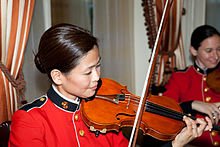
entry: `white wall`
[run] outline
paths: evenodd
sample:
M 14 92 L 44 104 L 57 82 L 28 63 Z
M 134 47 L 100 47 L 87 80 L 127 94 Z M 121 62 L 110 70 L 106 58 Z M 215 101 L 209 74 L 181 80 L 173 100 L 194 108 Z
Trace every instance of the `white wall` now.
M 141 5 L 142 1 L 143 0 L 135 0 L 134 3 L 134 46 L 135 64 L 134 62 L 135 68 L 135 94 L 139 96 L 141 96 L 143 89 L 144 84 L 147 71 L 149 64 L 148 60 L 149 60 L 151 53 L 151 49 L 149 49 L 148 45 L 148 41 L 147 36 L 146 27 L 144 24 L 145 22 L 143 14 L 144 13 L 143 8 Z
M 186 10 L 186 14 L 182 16 L 182 28 L 183 40 L 185 52 L 186 61 L 186 65 L 192 65 L 193 63 L 191 54 L 189 50 L 190 44 L 190 37 L 192 33 L 192 32 L 197 26 L 202 25 L 205 23 L 205 10 L 206 0 L 184 0 L 184 7 Z
M 23 68 L 24 78 L 26 82 L 25 93 L 25 97 L 28 102 L 29 102 L 44 94 L 48 89 L 49 85 L 49 81 L 48 80 L 47 75 L 41 74 L 36 68 L 34 62 L 34 53 L 36 53 L 38 49 L 38 44 L 41 36 L 46 29 L 51 26 L 50 7 L 50 0 L 46 0 L 40 1 L 42 0 L 36 0 L 32 18 L 27 44 L 24 56 Z

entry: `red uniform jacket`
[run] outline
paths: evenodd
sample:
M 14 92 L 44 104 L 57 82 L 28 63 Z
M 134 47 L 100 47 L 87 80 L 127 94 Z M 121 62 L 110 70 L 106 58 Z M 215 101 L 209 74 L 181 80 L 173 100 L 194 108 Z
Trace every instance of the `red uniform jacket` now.
M 46 95 L 36 100 L 30 104 L 26 105 L 14 113 L 12 120 L 10 137 L 9 142 L 9 147 L 19 146 L 20 147 L 83 147 L 128 147 L 128 142 L 121 132 L 117 134 L 112 132 L 105 134 L 100 134 L 97 138 L 88 128 L 83 122 L 80 113 L 80 105 L 72 102 L 62 97 L 51 87 L 48 91 Z
M 207 85 L 206 80 L 207 76 L 206 71 L 202 69 L 195 63 L 194 65 L 183 71 L 180 71 L 173 73 L 167 85 L 166 86 L 167 91 L 162 95 L 164 95 L 174 99 L 175 100 L 179 103 L 192 101 L 194 100 L 198 100 L 209 103 L 218 102 L 220 101 L 220 94 L 217 94 L 212 91 Z M 208 147 L 213 146 L 219 146 L 220 141 L 220 137 L 218 133 L 219 132 L 213 131 L 211 132 L 205 131 L 202 136 L 197 139 L 193 141 L 193 143 L 200 146 L 204 146 Z M 196 117 L 203 117 L 202 115 L 196 114 Z M 191 102 L 190 105 L 188 108 L 191 107 Z

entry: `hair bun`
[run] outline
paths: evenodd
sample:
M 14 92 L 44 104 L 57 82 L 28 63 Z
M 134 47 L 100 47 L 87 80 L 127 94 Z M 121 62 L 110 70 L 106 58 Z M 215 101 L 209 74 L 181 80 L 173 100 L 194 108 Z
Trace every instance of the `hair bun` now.
M 46 73 L 45 69 L 42 64 L 41 65 L 40 59 L 37 54 L 36 56 L 35 54 L 35 58 L 34 61 L 37 68 L 41 73 Z

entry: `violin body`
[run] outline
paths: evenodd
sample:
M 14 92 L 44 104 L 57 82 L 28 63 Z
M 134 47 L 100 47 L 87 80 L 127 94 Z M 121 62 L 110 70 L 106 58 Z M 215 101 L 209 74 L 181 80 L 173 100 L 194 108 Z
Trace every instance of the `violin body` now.
M 213 72 L 208 73 L 207 78 L 207 85 L 215 92 L 219 94 L 220 94 L 220 65 L 217 65 L 219 66 L 212 71 Z
M 133 127 L 134 122 L 136 113 L 138 106 L 140 97 L 138 97 L 129 92 L 126 87 L 110 79 L 101 78 L 102 83 L 101 86 L 98 90 L 96 95 L 93 100 L 85 102 L 84 99 L 81 104 L 81 112 L 82 118 L 85 124 L 89 127 L 91 131 L 98 131 L 102 133 L 106 133 L 108 131 L 116 131 L 118 132 L 120 128 L 125 127 Z M 148 105 L 152 103 L 174 110 L 179 112 L 183 112 L 182 111 L 179 105 L 173 100 L 167 97 L 163 96 L 156 96 L 150 95 L 147 99 L 147 104 L 142 116 L 142 120 L 140 125 L 140 129 L 142 130 L 144 135 L 149 135 L 155 138 L 160 140 L 167 141 L 173 139 L 181 131 L 184 126 L 184 122 L 156 114 L 147 111 Z M 125 98 L 122 96 L 125 95 Z M 118 95 L 118 94 L 122 94 L 122 95 Z

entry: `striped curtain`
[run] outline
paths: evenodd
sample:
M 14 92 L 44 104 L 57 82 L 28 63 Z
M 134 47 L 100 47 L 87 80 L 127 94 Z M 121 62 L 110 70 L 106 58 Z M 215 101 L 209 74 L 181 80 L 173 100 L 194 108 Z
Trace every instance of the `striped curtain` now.
M 25 84 L 23 79 L 21 67 L 22 65 L 23 57 L 27 39 L 33 10 L 34 6 L 34 0 L 0 0 L 0 23 L 1 27 L 0 32 L 0 117 L 0 123 L 11 119 L 12 114 L 16 111 L 21 104 L 21 100 L 19 97 L 23 95 L 22 92 Z
M 183 0 L 168 0 L 169 1 L 169 5 L 171 5 L 170 10 L 169 16 L 165 23 L 166 26 L 163 35 L 163 39 L 162 39 L 159 53 L 155 70 L 154 84 L 158 86 L 166 84 L 166 81 L 169 80 L 169 76 L 172 71 L 177 68 L 180 69 L 185 68 L 185 61 L 183 44 L 181 34 L 181 20 L 182 12 Z M 160 24 L 160 22 L 165 5 L 167 0 L 147 0 L 143 0 L 144 14 L 146 22 L 148 38 L 149 42 L 149 46 L 152 50 L 156 36 L 157 31 Z

